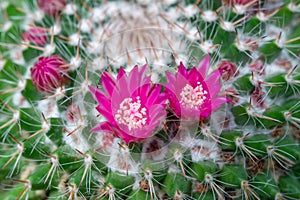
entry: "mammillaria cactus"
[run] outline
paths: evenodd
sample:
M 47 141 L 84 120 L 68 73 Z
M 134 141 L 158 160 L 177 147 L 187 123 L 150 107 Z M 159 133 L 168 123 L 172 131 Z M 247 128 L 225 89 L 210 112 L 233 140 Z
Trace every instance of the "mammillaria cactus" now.
M 300 198 L 300 148 L 299 144 L 300 124 L 300 73 L 299 69 L 300 39 L 299 19 L 300 15 L 300 2 L 293 0 L 163 0 L 109 1 L 71 0 L 5 0 L 0 2 L 0 172 L 0 199 L 8 200 L 13 199 L 132 199 L 274 199 L 279 200 Z

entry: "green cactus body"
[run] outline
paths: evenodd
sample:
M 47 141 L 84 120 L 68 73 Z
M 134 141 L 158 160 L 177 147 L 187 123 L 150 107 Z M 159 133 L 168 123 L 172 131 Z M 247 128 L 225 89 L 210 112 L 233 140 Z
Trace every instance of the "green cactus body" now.
M 218 199 L 300 199 L 300 148 L 299 144 L 300 122 L 300 74 L 299 65 L 300 43 L 300 2 L 291 0 L 266 0 L 262 1 L 240 0 L 165 0 L 107 1 L 71 0 L 1 0 L 0 5 L 0 187 L 0 200 L 51 199 L 69 200 L 86 199 L 129 200 L 186 199 L 213 200 Z

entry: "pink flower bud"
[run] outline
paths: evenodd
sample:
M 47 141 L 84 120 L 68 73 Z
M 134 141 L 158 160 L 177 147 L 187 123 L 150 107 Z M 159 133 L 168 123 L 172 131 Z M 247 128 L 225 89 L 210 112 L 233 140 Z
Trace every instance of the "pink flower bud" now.
M 239 72 L 237 70 L 236 66 L 232 62 L 226 61 L 222 61 L 218 64 L 218 68 L 222 71 L 222 79 L 226 81 L 233 77 L 237 76 Z
M 47 34 L 47 33 L 44 29 L 36 27 L 35 28 L 31 28 L 24 33 L 22 37 L 23 37 L 23 40 L 31 42 L 37 45 L 38 45 L 42 46 L 46 44 L 48 39 Z
M 60 14 L 66 4 L 66 0 L 38 0 L 38 4 L 39 8 L 45 12 L 48 15 L 52 17 L 54 17 L 59 14 Z
M 64 83 L 65 83 L 67 79 L 66 74 L 67 76 L 67 69 L 61 66 L 66 64 L 66 63 L 60 56 L 56 55 L 53 56 L 45 57 L 40 57 L 38 62 L 31 68 L 31 79 L 34 85 L 39 92 L 46 94 L 51 94 L 55 93 L 55 90 L 59 87 Z

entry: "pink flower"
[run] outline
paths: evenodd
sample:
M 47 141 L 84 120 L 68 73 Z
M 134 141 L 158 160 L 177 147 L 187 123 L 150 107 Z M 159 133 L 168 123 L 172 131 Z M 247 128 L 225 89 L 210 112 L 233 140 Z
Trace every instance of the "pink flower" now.
M 48 39 L 47 37 L 47 33 L 44 29 L 36 27 L 35 28 L 31 28 L 24 33 L 23 35 L 23 39 L 30 42 L 34 43 L 34 44 L 42 46 L 46 44 Z
M 52 17 L 54 17 L 59 14 L 60 14 L 66 4 L 66 0 L 38 0 L 38 4 L 39 8 L 45 12 L 48 15 Z
M 104 90 L 103 91 L 95 87 L 90 86 L 90 90 L 94 98 L 99 104 L 96 108 L 100 114 L 108 120 L 97 125 L 92 129 L 92 132 L 98 132 L 103 131 L 112 133 L 117 137 L 121 138 L 126 143 L 135 142 L 139 142 L 153 135 L 154 130 L 160 125 L 166 114 L 165 105 L 167 98 L 165 94 L 160 92 L 161 90 L 161 85 L 156 85 L 152 84 L 149 77 L 144 77 L 147 65 L 144 65 L 139 72 L 138 66 L 135 66 L 128 76 L 122 67 L 120 69 L 116 79 L 112 77 L 109 73 L 103 72 L 101 80 L 101 84 Z
M 185 67 L 181 62 L 178 71 L 175 75 L 168 72 L 166 73 L 167 81 L 165 85 L 168 96 L 169 102 L 170 107 L 175 114 L 180 118 L 185 119 L 201 119 L 210 117 L 211 112 L 219 108 L 223 103 L 227 102 L 227 98 L 223 96 L 218 97 L 218 94 L 221 88 L 220 82 L 221 74 L 221 70 L 214 70 L 207 78 L 207 73 L 210 66 L 210 56 L 208 55 L 200 62 L 198 68 L 194 67 L 188 71 Z
M 52 55 L 54 56 L 44 57 L 40 57 L 38 61 L 31 69 L 31 79 L 36 89 L 42 93 L 47 94 L 53 94 L 57 88 L 61 86 L 61 84 L 66 82 L 67 69 L 62 66 L 67 64 L 66 63 L 61 57 L 57 55 Z

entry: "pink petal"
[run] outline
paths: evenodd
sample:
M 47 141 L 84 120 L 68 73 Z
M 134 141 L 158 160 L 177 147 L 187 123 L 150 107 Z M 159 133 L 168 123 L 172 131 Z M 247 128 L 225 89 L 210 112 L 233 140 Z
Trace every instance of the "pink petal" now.
M 138 66 L 136 65 L 131 71 L 129 74 L 128 78 L 129 82 L 129 90 L 132 91 L 136 90 L 140 85 L 140 80 L 141 80 L 139 76 Z
M 212 106 L 212 110 L 216 110 L 220 108 L 222 104 L 226 103 L 230 100 L 228 98 L 224 97 L 216 97 L 218 98 L 213 98 L 211 101 Z
M 159 85 L 155 85 L 157 86 L 153 86 L 151 91 L 149 95 L 148 93 L 149 97 L 148 95 L 147 105 L 152 105 L 154 104 L 156 100 L 159 96 L 161 90 L 161 86 Z
M 156 106 L 152 106 L 152 107 L 149 111 L 149 115 L 151 118 L 149 124 L 151 124 L 156 123 L 160 121 L 166 116 L 166 112 L 162 106 L 160 105 L 154 105 Z
M 204 79 L 205 76 L 206 77 L 208 70 L 210 66 L 210 56 L 209 54 L 205 56 L 200 62 L 198 66 L 198 70 Z
M 176 82 L 175 76 L 171 73 L 169 72 L 167 72 L 165 73 L 167 81 L 166 85 L 171 85 L 175 82 Z
M 102 105 L 100 106 L 100 105 L 96 107 L 96 108 L 100 114 L 104 116 L 106 119 L 107 120 L 111 123 L 114 123 L 115 122 L 114 118 L 112 114 L 111 108 L 103 107 Z
M 101 101 L 102 97 L 103 95 L 104 97 L 103 93 L 99 90 L 100 89 L 94 86 L 88 86 L 91 93 L 94 99 L 99 103 Z
M 122 137 L 123 141 L 127 144 L 129 144 L 131 142 L 137 142 L 141 140 L 141 138 L 139 138 L 133 137 L 127 134 L 124 134 Z
M 120 105 L 125 98 L 128 98 L 133 96 L 129 93 L 129 92 L 127 88 L 124 88 L 128 86 L 124 85 L 120 90 L 115 90 L 112 96 L 110 102 L 111 100 L 111 107 L 113 112 L 115 113 L 119 109 Z
M 185 77 L 187 76 L 187 72 L 186 68 L 181 61 L 178 69 L 178 73 Z
M 188 81 L 191 86 L 195 87 L 197 84 L 197 82 L 203 82 L 203 80 L 200 73 L 199 73 L 195 67 L 193 67 L 190 71 L 189 69 L 188 76 Z
M 104 131 L 113 132 L 113 131 L 109 123 L 107 122 L 104 122 L 100 123 L 93 127 L 90 131 L 94 133 Z
M 132 91 L 136 90 L 138 88 L 144 84 L 150 83 L 150 77 L 147 77 L 143 79 L 144 76 L 146 71 L 147 64 L 144 64 L 140 70 L 140 72 L 137 65 L 132 69 L 129 75 L 128 81 L 129 83 L 129 90 Z
M 119 80 L 125 75 L 126 77 L 126 73 L 124 69 L 123 68 L 122 66 L 119 70 L 117 77 L 117 80 Z
M 142 79 L 145 75 L 146 69 L 148 65 L 146 64 L 142 66 L 139 73 L 139 79 L 142 80 Z
M 150 84 L 151 82 L 151 77 L 149 76 L 145 77 L 144 77 L 141 82 L 140 85 Z
M 212 97 L 216 96 L 219 92 L 221 88 L 220 81 L 221 74 L 219 70 L 214 70 L 216 71 L 213 71 L 205 81 L 206 84 L 209 90 L 210 96 Z
M 101 83 L 106 92 L 110 95 L 108 96 L 112 96 L 112 94 L 115 88 L 115 83 L 116 85 L 114 78 L 108 73 L 104 71 L 101 78 Z
M 141 101 L 143 104 L 147 104 L 148 96 L 149 93 L 151 88 L 151 84 L 149 83 L 147 84 L 142 85 L 138 90 L 137 90 L 131 95 L 135 97 L 139 96 L 141 100 Z
M 119 97 L 123 99 L 128 97 L 130 96 L 130 92 L 129 87 L 128 79 L 127 75 L 122 76 L 119 80 L 118 80 L 116 88 L 118 90 L 114 92 L 113 96 L 117 95 L 121 95 Z

